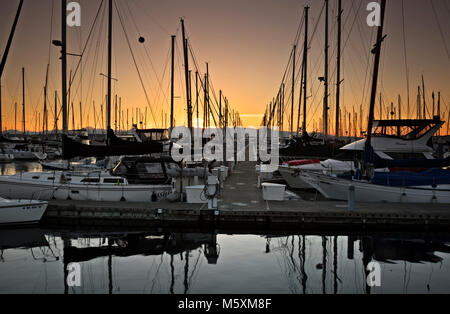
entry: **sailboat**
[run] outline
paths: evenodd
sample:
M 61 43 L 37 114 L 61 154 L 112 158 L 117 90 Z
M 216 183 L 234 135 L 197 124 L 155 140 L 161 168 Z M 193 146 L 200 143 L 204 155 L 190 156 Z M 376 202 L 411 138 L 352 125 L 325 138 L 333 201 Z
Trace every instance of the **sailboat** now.
M 172 191 L 172 185 L 167 175 L 165 166 L 169 164 L 156 160 L 148 160 L 143 165 L 143 169 L 150 169 L 154 177 L 163 179 L 159 182 L 136 184 L 130 184 L 128 178 L 105 171 L 78 172 L 70 171 L 59 171 L 35 173 L 28 172 L 11 176 L 0 176 L 0 196 L 9 198 L 51 200 L 106 201 L 123 201 L 146 202 L 165 200 Z M 62 64 L 63 74 L 62 79 L 63 89 L 63 126 L 64 132 L 62 141 L 63 155 L 64 159 L 70 159 L 76 157 L 100 157 L 130 155 L 144 155 L 162 152 L 164 146 L 162 141 L 131 142 L 117 138 L 111 128 L 111 73 L 112 51 L 112 19 L 113 1 L 109 0 L 108 86 L 108 107 L 107 140 L 104 145 L 88 145 L 69 139 L 67 125 L 66 57 L 66 18 L 64 9 L 62 16 L 62 42 L 57 41 L 53 42 L 62 48 Z M 179 165 L 174 163 L 169 168 L 174 168 Z M 62 0 L 63 8 L 66 1 Z
M 300 174 L 301 178 L 328 199 L 341 200 L 348 200 L 349 188 L 353 187 L 355 191 L 355 202 L 426 203 L 437 203 L 450 204 L 450 171 L 438 169 L 420 173 L 402 173 L 394 174 L 398 184 L 391 184 L 389 179 L 393 174 L 378 174 L 373 170 L 383 161 L 383 165 L 390 166 L 394 165 L 402 167 L 409 166 L 418 166 L 430 168 L 444 161 L 440 160 L 397 160 L 380 158 L 374 148 L 374 144 L 387 143 L 385 136 L 377 141 L 377 137 L 372 135 L 373 126 L 377 127 L 384 124 L 374 122 L 374 110 L 382 43 L 384 38 L 383 29 L 386 5 L 386 0 L 381 0 L 381 24 L 378 28 L 377 41 L 372 51 L 375 55 L 368 127 L 369 132 L 364 143 L 364 163 L 362 167 L 364 177 L 358 169 L 358 176 L 346 178 L 310 172 L 304 172 Z M 405 140 L 408 140 L 408 136 L 415 136 L 419 141 L 426 127 L 418 127 L 415 132 L 407 134 Z M 400 126 L 398 126 L 395 142 L 402 135 Z M 431 130 L 442 126 L 442 122 L 438 121 Z M 362 147 L 362 142 L 353 145 Z M 424 137 L 425 143 L 429 141 L 428 137 Z M 385 180 L 381 179 L 385 175 Z
M 374 121 L 374 127 L 372 131 L 372 145 L 376 161 L 374 166 L 377 172 L 411 170 L 420 171 L 432 167 L 445 167 L 450 165 L 450 158 L 444 159 L 435 159 L 433 155 L 432 138 L 442 126 L 444 122 L 437 119 L 423 120 L 386 120 Z M 349 144 L 341 148 L 339 154 L 333 159 L 300 165 L 296 165 L 296 163 L 285 163 L 279 169 L 280 174 L 290 187 L 298 189 L 310 189 L 311 185 L 301 179 L 300 172 L 304 171 L 315 172 L 331 175 L 338 175 L 353 172 L 358 169 L 358 164 L 356 160 L 364 154 L 366 140 L 364 139 Z
M 111 126 L 111 105 L 112 57 L 112 42 L 113 6 L 113 1 L 109 0 L 108 39 L 108 72 L 107 79 L 108 83 L 107 106 L 107 123 L 106 132 L 107 130 L 106 143 L 103 145 L 88 145 L 83 143 L 79 143 L 67 136 L 67 129 L 63 136 L 62 141 L 63 159 L 70 159 L 76 157 L 102 157 L 128 155 L 141 155 L 157 153 L 162 153 L 164 148 L 164 143 L 161 141 L 148 141 L 144 143 L 140 142 L 131 142 L 118 138 L 114 133 Z M 65 85 L 63 88 L 63 99 L 66 95 Z M 65 115 L 64 112 L 66 109 L 63 101 L 63 120 Z M 65 66 L 65 62 L 63 62 L 63 73 L 66 73 Z M 60 44 L 65 47 L 66 43 L 64 42 Z M 64 23 L 65 16 L 63 14 L 63 19 L 62 23 Z M 63 49 L 63 55 L 67 53 Z M 66 59 L 64 55 L 62 60 Z M 67 127 L 67 123 L 63 124 Z M 62 37 L 65 38 L 65 33 Z M 63 76 L 63 81 L 66 79 Z M 65 25 L 63 32 L 65 32 Z
M 328 102 L 329 94 L 328 90 L 329 84 L 329 59 L 328 55 L 329 47 L 329 16 L 329 5 L 328 0 L 325 0 L 325 45 L 324 76 L 318 79 L 324 83 L 323 115 L 323 119 L 324 123 L 323 127 L 324 131 L 324 135 L 312 134 L 308 134 L 307 129 L 307 109 L 308 57 L 308 11 L 309 7 L 305 7 L 305 37 L 301 78 L 303 89 L 300 95 L 300 99 L 303 95 L 303 120 L 302 131 L 300 135 L 294 136 L 292 126 L 294 118 L 293 115 L 293 102 L 291 110 L 291 139 L 284 147 L 280 147 L 280 156 L 282 159 L 301 158 L 317 158 L 324 159 L 333 157 L 339 148 L 346 143 L 337 137 L 330 139 L 328 135 L 328 113 L 329 109 Z M 341 80 L 340 76 L 341 62 L 341 37 L 342 19 L 341 0 L 339 0 L 338 17 L 338 36 L 337 40 L 338 44 L 337 51 L 337 79 L 336 102 L 337 112 L 339 113 L 340 92 L 339 94 Z M 339 130 L 339 115 L 336 118 L 336 130 Z M 294 52 L 293 73 L 295 73 L 295 49 Z M 293 88 L 292 95 L 294 95 L 294 87 L 295 77 L 293 77 Z M 300 119 L 300 103 L 298 118 Z

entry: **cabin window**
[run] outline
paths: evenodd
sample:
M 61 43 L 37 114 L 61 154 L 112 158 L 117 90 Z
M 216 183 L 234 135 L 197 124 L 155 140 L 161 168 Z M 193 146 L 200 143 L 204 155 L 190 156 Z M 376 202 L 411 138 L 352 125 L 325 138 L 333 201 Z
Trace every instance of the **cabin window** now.
M 105 183 L 112 184 L 123 184 L 124 182 L 124 180 L 122 179 L 105 178 L 103 182 Z
M 81 181 L 83 183 L 99 183 L 100 181 L 100 179 L 98 178 L 86 178 Z
M 49 177 L 46 179 L 53 181 L 56 179 L 53 177 Z
M 37 180 L 41 178 L 38 176 L 33 176 L 32 179 Z

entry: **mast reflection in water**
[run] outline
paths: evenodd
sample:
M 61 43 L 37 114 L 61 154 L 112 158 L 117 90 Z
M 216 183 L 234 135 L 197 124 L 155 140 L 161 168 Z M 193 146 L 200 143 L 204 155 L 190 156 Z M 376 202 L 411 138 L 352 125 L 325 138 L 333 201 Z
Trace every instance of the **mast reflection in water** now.
M 130 293 L 179 294 L 210 293 L 256 293 L 331 294 L 354 293 L 446 293 L 450 292 L 450 245 L 450 234 L 418 235 L 378 233 L 348 236 L 323 233 L 318 235 L 229 235 L 210 233 L 187 233 L 170 231 L 146 232 L 125 231 L 118 233 L 105 232 L 27 229 L 0 229 L 0 293 L 56 293 L 79 294 L 87 293 L 106 294 Z M 381 287 L 369 287 L 366 282 L 367 266 L 372 260 L 381 264 Z M 65 279 L 69 273 L 67 266 L 72 263 L 79 263 L 81 270 L 81 287 L 69 287 Z

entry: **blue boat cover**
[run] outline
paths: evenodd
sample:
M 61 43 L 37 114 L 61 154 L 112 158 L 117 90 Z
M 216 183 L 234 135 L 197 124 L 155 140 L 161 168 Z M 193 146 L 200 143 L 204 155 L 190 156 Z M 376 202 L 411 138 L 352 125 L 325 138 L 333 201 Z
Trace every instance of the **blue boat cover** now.
M 431 169 L 426 171 L 418 173 L 412 172 L 396 172 L 382 173 L 376 172 L 371 182 L 376 185 L 380 185 L 396 187 L 403 187 L 426 186 L 437 186 L 446 184 L 450 184 L 450 171 L 442 169 Z

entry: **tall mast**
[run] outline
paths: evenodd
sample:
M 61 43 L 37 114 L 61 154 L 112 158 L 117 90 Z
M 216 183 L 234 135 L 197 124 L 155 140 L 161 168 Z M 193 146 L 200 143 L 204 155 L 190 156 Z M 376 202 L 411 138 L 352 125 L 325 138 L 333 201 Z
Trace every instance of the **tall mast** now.
M 446 134 L 447 136 L 450 135 L 449 131 L 450 129 L 450 110 L 448 111 L 447 124 L 447 134 Z
M 79 103 L 80 109 L 80 114 L 79 112 L 80 116 L 80 131 L 83 127 L 83 119 L 82 106 L 82 102 Z
M 17 102 L 15 102 L 15 109 L 14 113 L 15 111 L 14 118 L 15 116 L 14 120 L 15 118 L 14 123 L 14 132 L 16 135 L 17 131 Z
M 1 85 L 1 80 L 5 66 L 6 62 L 12 42 L 15 32 L 16 27 L 21 13 L 21 11 L 23 4 L 23 0 L 21 0 L 19 4 L 18 8 L 13 24 L 7 43 L 0 65 L 0 134 L 2 134 L 2 106 Z
M 115 95 L 114 114 L 114 118 L 115 116 L 114 122 L 115 132 L 117 132 L 118 128 L 118 107 L 117 94 Z
M 26 130 L 25 121 L 25 70 L 26 69 L 22 68 L 22 87 L 23 105 L 22 109 L 23 127 L 23 134 L 25 135 Z
M 328 65 L 329 43 L 328 45 L 329 37 L 328 35 L 329 31 L 329 1 L 325 0 L 325 65 L 324 86 L 324 90 L 323 113 L 323 125 L 324 137 L 325 141 L 327 140 L 328 136 Z
M 205 87 L 206 85 L 205 92 L 205 101 L 207 105 L 207 127 L 210 127 L 210 118 L 211 112 L 209 94 L 209 65 L 210 64 L 206 63 L 206 70 Z
M 174 127 L 174 70 L 175 50 L 175 42 L 176 36 L 174 35 L 172 35 L 172 41 L 171 70 L 171 105 L 170 124 L 170 133 Z
M 422 113 L 421 107 L 421 103 L 420 90 L 420 86 L 418 86 L 417 103 L 417 118 L 420 119 L 421 119 L 421 111 Z
M 432 109 L 432 113 L 431 117 L 432 119 L 434 118 L 435 110 L 435 95 L 433 90 L 432 95 L 432 105 L 433 103 Z
M 59 132 L 58 131 L 58 120 L 57 103 L 57 91 L 55 91 L 54 108 L 54 125 L 55 133 Z
M 423 105 L 423 119 L 426 119 L 426 105 L 425 88 L 424 77 L 422 74 L 422 89 Z
M 97 117 L 96 112 L 95 101 L 93 101 L 93 105 L 94 121 L 94 133 L 97 129 Z
M 196 127 L 198 128 L 200 127 L 199 122 L 199 101 L 198 103 L 199 97 L 198 81 L 199 75 L 197 70 L 195 74 L 196 78 L 196 109 L 197 123 Z
M 186 35 L 184 21 L 185 20 L 181 19 L 182 29 L 183 47 L 184 53 L 185 73 L 186 89 L 187 99 L 186 97 L 187 103 L 187 107 L 188 121 L 187 119 L 188 124 L 188 128 L 192 129 L 192 110 L 191 106 L 192 106 L 191 102 L 190 93 L 190 86 L 189 67 L 188 46 L 188 42 L 186 38 Z
M 72 120 L 72 131 L 75 131 L 76 129 L 75 121 L 75 117 L 74 104 L 72 100 L 71 104 L 71 108 Z
M 222 90 L 220 90 L 219 93 L 219 127 L 223 126 L 222 125 Z
M 192 128 L 193 128 L 193 116 L 192 99 L 192 72 L 193 71 L 189 70 L 189 99 L 191 99 L 191 107 L 190 116 Z
M 300 124 L 301 108 L 303 88 L 302 88 L 304 80 L 304 64 L 302 64 L 301 69 L 301 78 L 299 98 L 298 109 L 297 125 L 297 129 L 296 132 L 298 138 L 299 132 Z
M 440 90 L 438 93 L 438 98 L 437 111 L 437 115 L 440 119 L 441 112 L 441 108 L 440 103 L 441 103 L 440 101 L 441 99 L 440 94 Z
M 111 93 L 112 71 L 112 33 L 113 29 L 112 26 L 113 20 L 112 22 L 113 12 L 113 1 L 109 0 L 109 11 L 108 34 L 108 78 L 107 76 L 108 84 L 107 109 L 107 133 L 111 128 L 111 109 L 112 101 L 111 97 L 112 97 Z M 109 143 L 109 138 L 107 138 L 107 142 Z
M 48 122 L 47 103 L 47 96 L 48 80 L 49 64 L 47 64 L 46 78 L 45 82 L 44 93 L 44 107 L 43 126 L 43 130 L 46 134 L 48 131 Z
M 290 137 L 293 137 L 293 133 L 294 117 L 294 106 L 295 86 L 295 78 L 296 58 L 296 46 L 295 44 L 293 50 L 293 54 L 292 79 L 292 91 L 291 114 L 290 133 Z
M 284 99 L 285 89 L 285 85 L 286 84 L 282 83 L 282 88 L 280 96 L 280 131 L 283 131 L 284 123 L 284 108 L 285 104 Z
M 61 0 L 61 31 L 62 39 L 61 44 L 62 54 L 61 58 L 62 62 L 62 100 L 63 130 L 63 134 L 68 134 L 68 121 L 67 106 L 68 108 L 67 99 L 67 38 L 66 15 L 66 4 L 67 6 L 66 0 Z
M 1 117 L 2 113 L 1 109 L 2 101 L 2 94 L 1 90 L 2 92 L 1 85 L 1 77 L 0 80 L 0 134 L 2 134 L 2 121 Z
M 382 43 L 384 39 L 383 32 L 384 20 L 385 16 L 386 0 L 381 0 L 381 24 L 378 28 L 377 41 L 373 50 L 372 49 L 372 53 L 375 53 L 374 67 L 373 74 L 371 96 L 370 103 L 369 118 L 367 130 L 367 138 L 365 146 L 367 152 L 371 147 L 372 130 L 373 126 L 374 114 L 375 102 L 377 91 L 377 86 L 380 60 Z
M 307 101 L 307 64 L 308 60 L 307 56 L 308 48 L 308 16 L 309 8 L 307 5 L 305 8 L 305 31 L 304 52 L 303 66 L 304 70 L 304 87 L 303 94 L 304 92 L 303 98 L 304 96 L 303 107 L 303 128 L 302 126 L 304 136 L 307 135 L 306 125 L 307 125 L 306 121 Z
M 206 80 L 207 78 L 205 73 L 204 77 L 203 90 L 204 97 L 203 108 L 203 129 L 206 129 L 207 127 L 207 111 L 208 113 L 206 98 Z
M 342 0 L 338 0 L 338 16 L 337 49 L 337 70 L 336 93 L 336 128 L 335 126 L 336 132 L 336 136 L 338 136 L 340 128 L 339 122 L 340 102 L 340 95 L 341 73 L 341 41 L 342 19 Z

